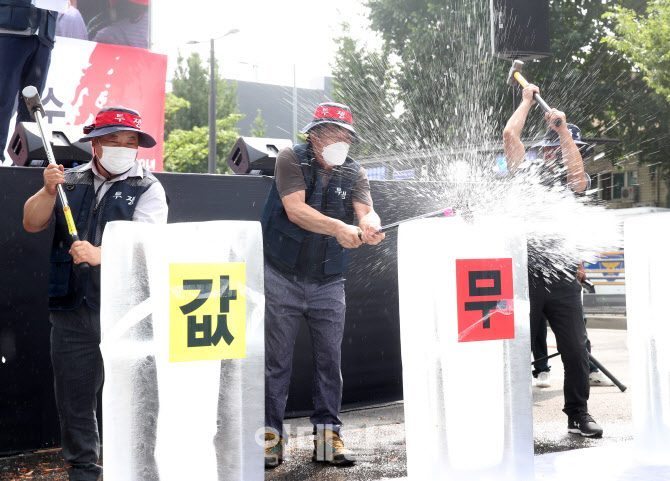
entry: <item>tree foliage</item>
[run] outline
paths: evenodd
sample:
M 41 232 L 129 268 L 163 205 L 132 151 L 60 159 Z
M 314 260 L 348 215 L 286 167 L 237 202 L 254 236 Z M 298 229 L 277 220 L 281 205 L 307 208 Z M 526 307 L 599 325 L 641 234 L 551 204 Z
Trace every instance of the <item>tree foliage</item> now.
M 175 129 L 176 119 L 178 112 L 183 109 L 189 109 L 191 105 L 189 101 L 178 96 L 171 92 L 166 94 L 165 113 L 165 127 L 166 137 L 169 132 Z M 169 124 L 172 128 L 167 128 Z
M 490 2 L 482 0 L 461 0 L 446 2 L 434 2 L 426 0 L 374 0 L 369 2 L 371 26 L 383 38 L 384 46 L 397 61 L 397 67 L 390 73 L 397 88 L 402 113 L 399 118 L 405 141 L 414 147 L 439 147 L 449 144 L 471 144 L 477 139 L 485 139 L 491 137 L 500 114 L 502 95 L 506 88 L 504 67 L 490 55 Z
M 357 147 L 359 155 L 368 155 L 380 152 L 397 145 L 396 121 L 393 116 L 395 103 L 397 103 L 396 94 L 392 86 L 391 71 L 389 67 L 388 51 L 380 53 L 368 50 L 346 35 L 347 28 L 345 24 L 345 35 L 336 39 L 338 50 L 333 71 L 333 96 L 336 101 L 346 104 L 355 115 L 355 127 L 363 142 Z
M 210 83 L 209 66 L 205 67 L 199 53 L 193 53 L 186 60 L 179 54 L 177 67 L 172 82 L 172 93 L 176 96 L 190 102 L 190 108 L 174 118 L 170 125 L 166 125 L 166 134 L 175 129 L 190 130 L 194 127 L 204 126 L 208 124 L 208 118 Z M 215 65 L 216 91 L 216 107 L 217 119 L 223 119 L 233 113 L 237 113 L 237 90 L 235 82 L 228 82 L 220 77 L 217 63 Z
M 645 16 L 639 15 L 635 10 L 618 5 L 612 7 L 612 11 L 607 13 L 605 17 L 614 21 L 614 32 L 602 39 L 633 62 L 643 72 L 645 81 L 660 94 L 670 101 L 670 3 L 666 0 L 653 0 L 647 6 Z
M 500 142 L 502 129 L 512 110 L 511 91 L 505 81 L 511 63 L 492 57 L 490 35 L 490 0 L 435 2 L 424 0 L 369 0 L 371 28 L 383 41 L 382 51 L 376 54 L 367 51 L 345 36 L 340 40 L 335 72 L 336 94 L 349 103 L 363 109 L 355 114 L 374 118 L 373 110 L 380 109 L 379 117 L 385 118 L 391 107 L 379 108 L 375 98 L 391 103 L 398 114 L 394 137 L 413 149 L 429 147 L 480 145 L 487 142 Z M 603 16 L 612 8 L 601 0 L 550 0 L 550 34 L 552 57 L 526 62 L 523 76 L 540 87 L 543 97 L 550 105 L 566 112 L 569 122 L 580 125 L 585 136 L 618 138 L 622 142 L 607 148 L 606 155 L 614 164 L 634 153 L 643 161 L 664 163 L 667 173 L 670 162 L 665 153 L 670 131 L 670 111 L 664 97 L 653 91 L 625 56 L 601 40 L 609 31 L 616 31 L 613 16 Z M 524 134 L 530 136 L 541 135 L 547 127 L 540 108 L 535 108 L 529 117 Z M 648 5 L 646 0 L 619 0 L 617 3 L 639 14 Z M 384 126 L 370 136 L 382 150 L 385 133 L 391 130 L 387 124 L 374 120 L 370 124 Z M 359 79 L 375 79 L 368 84 Z
M 164 144 L 164 166 L 166 171 L 193 173 L 206 173 L 208 169 L 208 148 L 209 130 L 208 126 L 195 127 L 190 130 L 173 130 Z M 226 173 L 231 172 L 226 162 L 228 154 L 239 137 L 238 133 L 234 126 L 244 115 L 238 114 L 231 114 L 224 119 L 217 120 L 217 173 Z
M 208 123 L 209 93 L 209 69 L 204 66 L 198 53 L 193 53 L 187 60 L 179 55 L 178 64 L 172 84 L 172 92 L 166 96 L 165 121 L 164 165 L 166 171 L 200 173 L 208 171 L 208 144 L 209 132 Z M 215 73 L 217 93 L 216 121 L 217 125 L 217 173 L 230 172 L 225 160 L 239 135 L 235 125 L 244 116 L 237 113 L 237 97 L 236 84 L 227 82 L 219 77 L 217 64 L 215 67 Z
M 258 109 L 256 117 L 252 123 L 252 127 L 251 136 L 254 137 L 265 137 L 267 131 L 267 127 L 262 117 L 261 113 L 261 109 Z

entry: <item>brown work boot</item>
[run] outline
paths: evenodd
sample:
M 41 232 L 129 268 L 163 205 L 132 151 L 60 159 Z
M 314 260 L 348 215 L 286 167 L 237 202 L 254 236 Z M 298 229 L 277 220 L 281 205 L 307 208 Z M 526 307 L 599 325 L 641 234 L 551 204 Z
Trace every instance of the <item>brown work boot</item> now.
M 279 466 L 283 461 L 283 438 L 268 430 L 265 431 L 265 468 L 274 468 Z
M 356 458 L 353 452 L 345 447 L 343 442 L 338 433 L 327 429 L 322 432 L 318 432 L 315 436 L 314 443 L 314 448 L 312 460 L 316 462 L 326 462 L 333 465 L 350 465 L 356 463 Z

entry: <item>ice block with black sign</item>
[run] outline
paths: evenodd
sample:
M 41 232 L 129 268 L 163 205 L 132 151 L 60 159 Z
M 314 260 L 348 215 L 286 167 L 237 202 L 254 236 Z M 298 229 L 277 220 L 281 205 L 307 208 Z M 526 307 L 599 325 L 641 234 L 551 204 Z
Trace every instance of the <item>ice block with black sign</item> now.
M 200 223 L 154 225 L 131 222 L 112 222 L 107 225 L 103 238 L 101 301 L 102 350 L 106 375 L 103 395 L 105 480 L 113 480 L 258 480 L 263 478 L 264 372 L 264 315 L 262 238 L 259 222 L 219 221 Z

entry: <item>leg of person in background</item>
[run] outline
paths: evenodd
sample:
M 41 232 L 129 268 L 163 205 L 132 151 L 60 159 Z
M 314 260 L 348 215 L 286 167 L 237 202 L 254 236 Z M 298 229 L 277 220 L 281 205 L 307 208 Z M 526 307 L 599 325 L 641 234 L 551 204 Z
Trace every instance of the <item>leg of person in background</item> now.
M 532 347 L 533 359 L 540 359 L 548 355 L 548 351 L 546 339 L 547 337 L 547 318 L 542 314 L 542 319 L 538 325 L 538 329 Z M 534 363 L 533 375 L 536 379 L 536 386 L 542 388 L 551 387 L 550 372 L 550 366 L 547 359 Z
M 9 136 L 10 122 L 13 115 L 16 100 L 23 88 L 30 85 L 35 86 L 41 96 L 45 85 L 51 57 L 51 48 L 41 43 L 36 35 L 26 36 L 16 36 L 0 34 L 0 82 L 0 160 L 4 160 L 6 145 Z M 19 97 L 17 117 L 16 122 L 33 121 L 24 101 Z
M 36 35 L 34 35 L 29 38 L 33 43 L 31 46 L 30 55 L 24 65 L 21 75 L 20 90 L 28 86 L 34 86 L 42 98 L 50 65 L 52 48 L 47 46 L 40 42 Z M 25 102 L 20 98 L 17 111 L 17 123 L 24 122 L 34 121 L 29 111 Z
M 589 366 L 590 370 L 589 375 L 589 381 L 591 386 L 612 386 L 615 384 L 606 376 L 589 360 Z M 586 347 L 589 353 L 591 353 L 591 344 L 590 339 L 587 338 Z M 587 319 L 584 313 L 583 318 L 585 327 L 587 323 Z
M 31 37 L 16 36 L 0 34 L 0 76 L 0 160 L 4 160 L 6 144 L 10 126 L 10 122 L 13 115 L 16 99 L 20 89 L 23 69 L 32 53 L 31 51 L 32 41 Z

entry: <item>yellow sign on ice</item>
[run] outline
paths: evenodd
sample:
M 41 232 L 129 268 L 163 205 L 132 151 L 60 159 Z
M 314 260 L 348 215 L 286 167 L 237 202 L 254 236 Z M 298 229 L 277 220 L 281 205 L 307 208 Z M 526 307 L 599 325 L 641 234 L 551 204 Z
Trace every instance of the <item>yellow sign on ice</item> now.
M 246 263 L 190 264 L 170 264 L 170 346 L 169 361 L 176 362 L 242 358 L 246 356 L 245 332 L 246 328 Z

